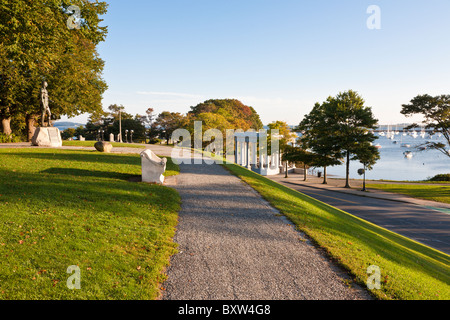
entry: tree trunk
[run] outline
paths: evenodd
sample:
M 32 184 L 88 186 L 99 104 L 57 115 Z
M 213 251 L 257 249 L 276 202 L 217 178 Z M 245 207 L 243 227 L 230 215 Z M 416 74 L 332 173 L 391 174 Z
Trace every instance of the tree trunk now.
M 323 184 L 328 184 L 327 181 L 327 168 L 325 165 L 324 170 L 324 179 Z
M 304 181 L 307 181 L 307 167 L 305 163 L 304 166 Z
M 350 160 L 350 153 L 351 152 L 347 151 L 347 155 L 346 168 L 346 183 L 345 188 L 351 188 L 349 182 Z
M 30 143 L 34 135 L 36 128 L 37 120 L 39 116 L 39 115 L 34 114 L 29 114 L 26 116 L 27 134 L 27 139 Z
M 9 136 L 10 134 L 11 136 L 12 132 L 10 125 L 11 118 L 10 117 L 8 118 L 2 118 L 1 121 L 2 133 Z

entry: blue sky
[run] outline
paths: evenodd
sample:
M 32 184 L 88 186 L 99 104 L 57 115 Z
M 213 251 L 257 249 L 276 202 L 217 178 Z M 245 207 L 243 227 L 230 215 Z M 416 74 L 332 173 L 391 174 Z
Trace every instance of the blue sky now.
M 103 98 L 104 109 L 113 103 L 124 104 L 127 112 L 143 114 L 148 107 L 153 107 L 158 113 L 166 110 L 185 113 L 193 106 L 208 99 L 221 98 L 235 98 L 255 108 L 265 124 L 279 119 L 297 125 L 316 103 L 347 89 L 359 91 L 382 124 L 411 121 L 400 114 L 401 104 L 407 103 L 418 94 L 450 94 L 450 0 L 410 0 L 381 1 L 349 0 L 276 0 L 162 0 L 158 1 L 140 0 L 110 0 L 108 13 L 102 18 L 109 29 L 107 40 L 99 46 L 99 53 L 106 63 L 104 77 L 110 87 Z M 366 11 L 370 5 L 378 5 L 381 10 L 381 30 L 370 30 L 365 23 L 370 16 Z M 85 121 L 86 117 L 78 117 L 70 120 Z

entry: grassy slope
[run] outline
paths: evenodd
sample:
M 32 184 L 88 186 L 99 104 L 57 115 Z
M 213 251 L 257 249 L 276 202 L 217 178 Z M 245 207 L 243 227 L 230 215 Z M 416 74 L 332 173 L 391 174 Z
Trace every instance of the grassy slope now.
M 400 184 L 368 184 L 367 186 L 368 188 L 377 189 L 385 191 L 390 192 L 408 195 L 412 197 L 428 200 L 436 201 L 450 204 L 450 185 L 430 185 Z
M 163 186 L 127 182 L 128 177 L 140 174 L 140 155 L 118 155 L 93 152 L 40 149 L 0 149 L 0 299 L 154 299 L 159 295 L 158 285 L 164 278 L 163 271 L 176 247 L 172 240 L 175 230 L 180 202 L 179 194 L 174 190 Z M 78 265 L 81 270 L 81 290 L 68 290 L 66 283 L 69 276 L 66 271 L 70 265 Z M 172 174 L 176 173 L 177 167 L 171 163 Z
M 276 208 L 286 215 L 299 229 L 304 232 L 351 273 L 355 276 L 357 282 L 364 284 L 368 279 L 367 268 L 371 265 L 376 265 L 380 267 L 382 275 L 381 290 L 372 290 L 373 295 L 381 299 L 450 299 L 450 256 L 382 228 L 288 188 L 239 166 L 228 163 L 225 167 L 249 184 Z

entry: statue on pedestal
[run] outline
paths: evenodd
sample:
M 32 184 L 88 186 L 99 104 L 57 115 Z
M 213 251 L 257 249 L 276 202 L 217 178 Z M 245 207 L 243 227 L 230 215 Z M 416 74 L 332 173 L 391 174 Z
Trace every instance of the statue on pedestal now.
M 42 82 L 41 92 L 42 112 L 42 127 L 46 127 L 45 122 L 45 116 L 48 115 L 48 125 L 50 128 L 51 124 L 51 112 L 49 106 L 49 98 L 47 88 L 48 85 L 46 81 Z
M 42 115 L 41 126 L 36 129 L 33 136 L 31 140 L 33 146 L 52 147 L 62 147 L 62 142 L 61 135 L 59 129 L 56 127 L 52 127 L 51 118 L 51 112 L 49 106 L 49 101 L 53 102 L 49 97 L 47 89 L 48 84 L 43 80 L 41 90 L 41 105 Z M 48 126 L 45 125 L 45 116 L 48 115 Z

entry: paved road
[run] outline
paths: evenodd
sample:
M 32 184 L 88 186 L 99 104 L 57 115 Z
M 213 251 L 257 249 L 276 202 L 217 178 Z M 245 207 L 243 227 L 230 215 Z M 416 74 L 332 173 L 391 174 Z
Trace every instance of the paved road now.
M 250 187 L 218 165 L 204 165 L 181 165 L 181 174 L 168 183 L 179 191 L 182 199 L 182 208 L 179 215 L 180 219 L 175 240 L 179 245 L 179 253 L 172 257 L 171 264 L 167 271 L 168 279 L 163 285 L 165 289 L 163 299 L 205 299 L 220 300 L 224 299 L 251 300 L 266 299 L 270 300 L 323 299 L 370 299 L 366 291 L 359 288 L 350 289 L 341 281 L 346 275 L 331 263 L 311 244 Z
M 270 178 L 287 186 L 333 206 L 355 215 L 380 226 L 439 250 L 450 255 L 450 215 L 448 209 L 432 209 L 424 206 L 376 198 L 366 197 L 323 189 L 309 187 L 308 185 L 297 182 L 295 178 L 291 178 L 285 179 L 280 176 Z

